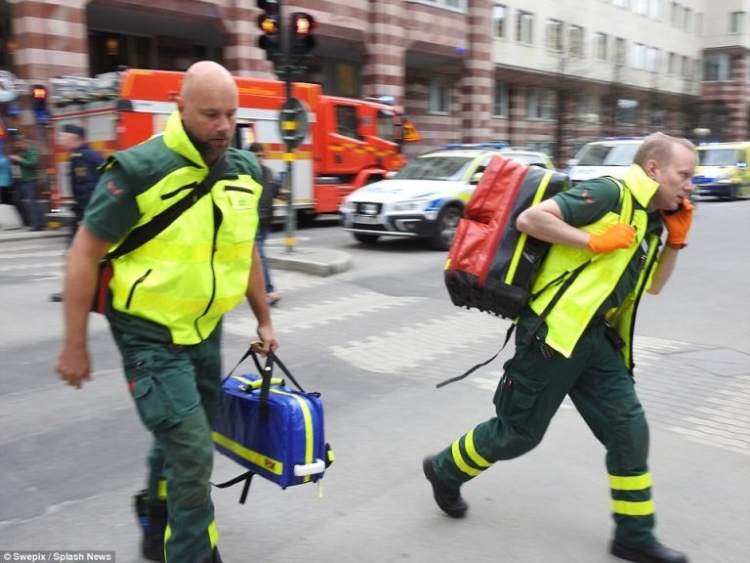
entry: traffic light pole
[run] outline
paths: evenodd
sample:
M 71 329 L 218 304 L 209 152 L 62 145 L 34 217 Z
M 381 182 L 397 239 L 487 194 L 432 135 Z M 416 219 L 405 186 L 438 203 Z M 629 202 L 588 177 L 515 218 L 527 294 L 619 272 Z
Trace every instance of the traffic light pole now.
M 287 199 L 286 233 L 285 240 L 286 251 L 291 253 L 294 249 L 295 243 L 294 233 L 296 229 L 296 212 L 293 204 L 294 200 L 293 183 L 293 162 L 295 159 L 294 149 L 291 143 L 286 140 L 285 145 L 286 149 L 284 157 L 286 170 L 284 180 Z M 287 105 L 292 98 L 292 85 L 290 73 L 287 69 L 285 80 L 286 101 Z M 288 58 L 288 49 L 283 57 Z M 279 119 L 285 119 L 281 115 Z
M 258 7 L 263 11 L 258 20 L 259 27 L 264 33 L 259 40 L 259 47 L 266 51 L 267 59 L 273 63 L 277 75 L 285 84 L 285 101 L 279 113 L 279 130 L 281 139 L 285 144 L 284 160 L 285 164 L 284 187 L 287 194 L 286 241 L 287 252 L 292 252 L 295 245 L 294 231 L 296 226 L 296 213 L 294 207 L 293 163 L 295 159 L 295 149 L 303 142 L 308 130 L 307 114 L 304 105 L 292 95 L 292 78 L 304 71 L 315 43 L 311 33 L 315 23 L 311 15 L 304 12 L 294 12 L 285 27 L 281 0 L 257 0 Z

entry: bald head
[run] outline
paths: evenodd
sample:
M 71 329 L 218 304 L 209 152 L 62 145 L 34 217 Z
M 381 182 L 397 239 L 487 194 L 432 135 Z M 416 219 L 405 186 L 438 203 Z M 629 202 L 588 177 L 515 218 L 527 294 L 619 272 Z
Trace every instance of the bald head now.
M 196 147 L 202 155 L 206 163 L 210 165 L 226 150 L 234 134 L 238 101 L 238 93 L 236 83 L 229 71 L 214 61 L 202 61 L 194 64 L 185 72 L 180 95 L 177 101 L 184 127 Z
M 215 89 L 226 89 L 236 92 L 236 85 L 234 79 L 227 69 L 219 64 L 212 61 L 200 61 L 190 66 L 186 72 L 182 85 L 180 97 L 187 100 L 204 95 L 205 93 Z

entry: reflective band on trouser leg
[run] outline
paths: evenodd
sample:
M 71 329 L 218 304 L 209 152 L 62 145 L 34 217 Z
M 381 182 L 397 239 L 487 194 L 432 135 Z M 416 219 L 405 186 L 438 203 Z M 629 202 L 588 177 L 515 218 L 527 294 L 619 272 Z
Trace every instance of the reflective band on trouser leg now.
M 167 483 L 165 479 L 161 479 L 158 483 L 157 496 L 158 500 L 166 500 L 167 496 Z
M 215 521 L 211 521 L 207 529 L 208 538 L 210 546 L 212 551 L 217 546 L 219 537 L 219 533 Z M 169 541 L 171 534 L 171 528 L 168 524 L 165 533 L 165 545 Z M 165 563 L 167 563 L 166 552 L 165 548 Z
M 458 470 L 466 476 L 464 481 L 474 477 L 493 465 L 477 452 L 474 441 L 474 429 L 452 443 L 451 450 L 451 454 L 452 460 Z
M 651 496 L 651 474 L 647 472 L 642 474 L 629 476 L 611 475 L 609 477 L 612 500 L 613 517 L 617 525 L 616 540 L 627 545 L 647 545 L 654 542 L 653 534 L 655 506 Z

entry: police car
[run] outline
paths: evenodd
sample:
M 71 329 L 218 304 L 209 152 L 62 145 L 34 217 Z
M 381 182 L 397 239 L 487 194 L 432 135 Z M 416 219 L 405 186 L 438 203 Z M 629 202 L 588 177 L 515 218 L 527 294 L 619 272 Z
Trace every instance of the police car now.
M 572 185 L 595 178 L 606 176 L 622 179 L 625 173 L 632 163 L 635 156 L 644 139 L 626 138 L 617 138 L 591 142 L 586 144 L 579 150 L 574 159 L 568 161 L 569 167 L 566 171 L 570 178 Z
M 447 149 L 432 152 L 416 157 L 392 177 L 360 188 L 345 198 L 340 208 L 343 218 L 343 226 L 362 244 L 373 244 L 383 237 L 408 237 L 426 239 L 436 250 L 447 250 L 452 242 L 464 208 L 492 157 L 499 154 L 520 162 L 552 168 L 551 159 L 542 153 L 520 149 L 511 149 L 506 145 L 482 144 L 478 145 L 450 145 Z

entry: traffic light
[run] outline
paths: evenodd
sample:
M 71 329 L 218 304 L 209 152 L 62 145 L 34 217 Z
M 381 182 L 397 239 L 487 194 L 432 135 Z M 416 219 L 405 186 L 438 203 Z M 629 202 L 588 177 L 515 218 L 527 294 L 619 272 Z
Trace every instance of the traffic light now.
M 311 58 L 311 53 L 315 46 L 316 41 L 312 34 L 312 32 L 316 25 L 314 19 L 310 14 L 302 12 L 295 12 L 291 14 L 290 27 L 290 52 L 292 64 L 298 67 L 305 67 Z
M 32 89 L 32 93 L 33 109 L 37 123 L 43 124 L 47 122 L 48 117 L 47 106 L 47 90 L 45 86 L 41 85 L 34 85 Z
M 281 41 L 281 13 L 279 0 L 258 0 L 257 6 L 265 12 L 258 17 L 258 25 L 263 33 L 259 39 L 258 47 L 266 51 L 266 59 L 276 65 L 280 60 L 282 48 Z

